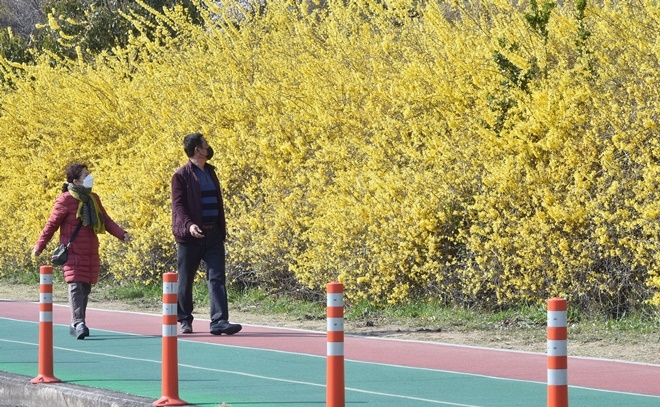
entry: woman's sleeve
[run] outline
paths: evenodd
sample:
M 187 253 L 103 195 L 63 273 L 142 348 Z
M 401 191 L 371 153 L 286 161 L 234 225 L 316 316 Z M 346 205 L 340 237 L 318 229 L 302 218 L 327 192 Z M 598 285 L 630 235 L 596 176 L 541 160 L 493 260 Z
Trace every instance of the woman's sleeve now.
M 56 199 L 55 203 L 48 220 L 37 241 L 34 248 L 37 252 L 42 252 L 50 241 L 56 230 L 58 230 L 67 214 L 67 209 L 64 203 L 64 194 L 60 194 Z

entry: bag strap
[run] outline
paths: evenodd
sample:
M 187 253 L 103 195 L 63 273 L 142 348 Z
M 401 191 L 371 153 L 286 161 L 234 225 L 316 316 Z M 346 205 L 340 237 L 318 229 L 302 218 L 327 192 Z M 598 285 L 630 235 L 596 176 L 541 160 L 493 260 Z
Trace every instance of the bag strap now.
M 68 247 L 73 241 L 76 237 L 79 231 L 82 226 L 83 223 L 82 220 L 81 221 L 70 238 L 68 243 L 67 246 Z

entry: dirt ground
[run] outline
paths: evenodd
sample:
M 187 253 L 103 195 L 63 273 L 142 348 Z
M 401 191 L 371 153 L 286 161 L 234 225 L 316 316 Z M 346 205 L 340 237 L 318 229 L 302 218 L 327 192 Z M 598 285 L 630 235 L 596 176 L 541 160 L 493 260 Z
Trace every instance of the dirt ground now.
M 372 321 L 357 321 L 345 320 L 345 333 L 351 334 L 410 340 L 429 341 L 501 349 L 537 352 L 546 352 L 546 327 L 522 327 L 504 324 L 485 330 L 468 330 L 458 324 L 432 326 L 412 320 L 403 325 Z M 568 328 L 568 356 L 577 356 L 612 359 L 653 364 L 660 364 L 660 333 L 612 332 L 594 326 L 587 328 L 571 324 Z M 249 324 L 306 329 L 325 332 L 326 320 L 306 320 L 293 318 L 286 315 L 261 314 L 256 306 L 242 309 L 230 306 L 231 322 Z M 97 301 L 92 291 L 89 307 L 93 308 L 142 312 L 158 314 L 162 311 L 160 307 L 129 304 L 121 301 Z M 0 284 L 0 299 L 31 301 L 38 301 L 38 292 L 22 286 Z M 54 304 L 67 304 L 67 298 L 64 284 L 54 286 Z M 199 319 L 208 319 L 208 309 L 198 308 L 195 317 Z M 205 328 L 206 322 L 197 321 L 195 325 L 197 330 Z

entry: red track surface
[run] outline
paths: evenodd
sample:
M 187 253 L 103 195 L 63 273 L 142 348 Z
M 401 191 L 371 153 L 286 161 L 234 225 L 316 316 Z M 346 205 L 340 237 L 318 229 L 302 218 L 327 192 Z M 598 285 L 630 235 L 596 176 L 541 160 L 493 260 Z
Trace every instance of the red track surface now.
M 352 360 L 415 367 L 540 382 L 546 382 L 546 358 L 544 354 L 489 349 L 427 342 L 395 340 L 346 335 L 345 340 L 345 359 Z M 569 385 L 623 392 L 660 396 L 660 365 L 643 364 L 599 359 L 569 357 L 568 366 Z M 238 334 L 233 336 L 215 336 L 207 333 L 208 320 L 196 320 L 194 327 L 198 333 L 183 336 L 179 334 L 179 339 L 326 356 L 326 333 L 291 329 L 285 329 L 248 325 Z M 87 320 L 91 330 L 98 329 L 144 335 L 161 336 L 161 315 L 141 314 L 93 309 L 88 309 Z M 0 301 L 0 317 L 38 322 L 39 304 L 28 302 Z M 66 325 L 70 323 L 69 307 L 54 305 L 53 323 Z

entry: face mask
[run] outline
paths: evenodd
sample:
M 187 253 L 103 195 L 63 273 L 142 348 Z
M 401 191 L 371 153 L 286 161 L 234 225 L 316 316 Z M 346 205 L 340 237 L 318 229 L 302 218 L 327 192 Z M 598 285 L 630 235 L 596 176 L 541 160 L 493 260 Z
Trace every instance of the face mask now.
M 91 174 L 88 174 L 83 181 L 83 187 L 92 189 L 91 188 L 93 187 L 93 183 L 94 179 Z
M 207 153 L 206 154 L 204 157 L 208 160 L 209 160 L 213 157 L 214 153 L 213 148 L 209 146 L 206 150 Z M 200 150 L 201 152 L 201 147 Z

